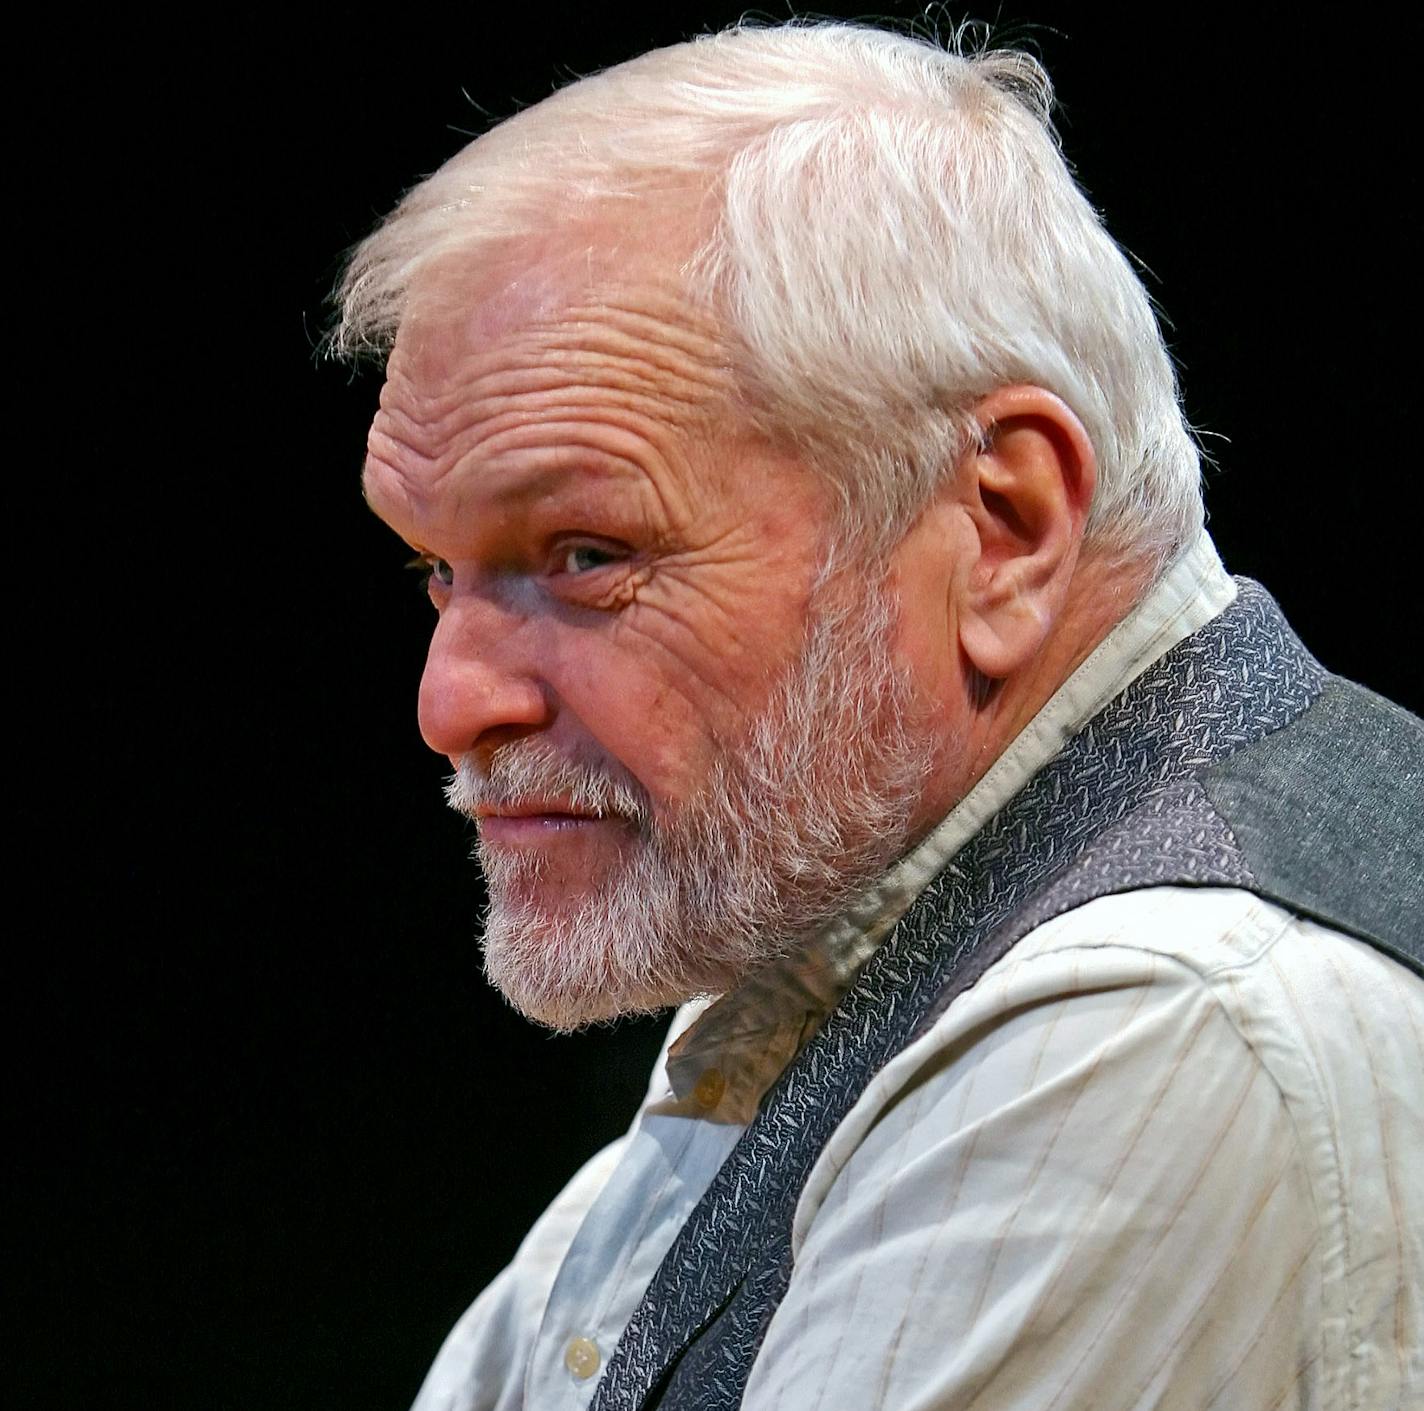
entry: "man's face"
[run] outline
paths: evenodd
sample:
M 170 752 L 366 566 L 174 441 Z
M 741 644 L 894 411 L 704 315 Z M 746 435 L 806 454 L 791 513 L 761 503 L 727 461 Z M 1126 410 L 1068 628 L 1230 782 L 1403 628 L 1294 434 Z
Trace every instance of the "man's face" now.
M 600 268 L 586 258 L 541 266 L 423 306 L 402 326 L 370 438 L 364 486 L 371 505 L 426 561 L 438 617 L 419 698 L 422 735 L 457 767 L 451 801 L 475 816 L 492 902 L 484 939 L 490 973 L 519 1008 L 564 1027 L 725 987 L 819 921 L 893 857 L 904 842 L 906 798 L 923 766 L 887 647 L 891 611 L 882 594 L 844 574 L 816 589 L 830 515 L 824 489 L 797 461 L 774 451 L 735 416 L 726 356 L 711 327 L 651 258 L 623 257 Z

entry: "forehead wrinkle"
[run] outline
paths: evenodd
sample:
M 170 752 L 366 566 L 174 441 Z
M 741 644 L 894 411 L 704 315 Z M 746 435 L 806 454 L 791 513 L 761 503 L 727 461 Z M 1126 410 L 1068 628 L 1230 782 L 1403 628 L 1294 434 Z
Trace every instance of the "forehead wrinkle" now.
M 399 449 L 382 455 L 382 431 L 373 430 L 368 467 L 379 466 L 399 485 L 409 514 L 419 517 L 419 505 L 430 504 L 454 490 L 458 499 L 481 494 L 492 504 L 513 503 L 551 493 L 556 480 L 574 476 L 608 490 L 632 486 L 638 494 L 651 494 L 664 519 L 671 523 L 684 496 L 674 486 L 684 447 L 662 416 L 645 418 L 627 405 L 609 406 L 604 416 L 593 416 L 586 400 L 569 406 L 551 398 L 535 413 L 527 404 L 478 419 L 478 436 L 448 448 L 439 459 L 425 458 L 416 466 Z M 647 447 L 672 474 L 659 474 L 649 469 Z M 530 464 L 537 455 L 543 464 Z
M 472 422 L 527 408 L 540 412 L 554 405 L 572 408 L 586 404 L 592 411 L 624 405 L 669 422 L 713 420 L 720 403 L 716 390 L 685 382 L 670 385 L 667 379 L 650 375 L 646 367 L 633 359 L 621 358 L 611 362 L 607 356 L 578 348 L 551 359 L 546 349 L 521 355 L 495 369 L 473 373 L 462 389 L 451 394 L 449 410 L 439 412 L 439 426 L 444 435 L 460 428 L 457 418 L 467 411 Z
M 645 451 L 651 451 L 665 468 L 673 471 L 695 459 L 705 431 L 713 426 L 713 418 L 669 417 L 664 402 L 652 396 L 622 392 L 604 397 L 584 395 L 571 396 L 561 387 L 533 397 L 510 399 L 498 409 L 490 409 L 471 424 L 470 435 L 461 437 L 450 453 L 454 461 L 490 460 L 512 451 L 552 451 L 564 446 L 584 448 L 622 459 L 647 472 Z
M 667 410 L 704 417 L 723 401 L 721 386 L 683 376 L 628 347 L 599 347 L 583 341 L 563 347 L 552 346 L 522 361 L 518 371 L 536 375 L 529 379 L 529 390 L 535 393 L 546 390 L 583 388 L 592 391 L 613 391 L 642 399 L 650 409 L 660 405 Z M 519 395 L 524 389 L 515 385 L 507 395 Z M 553 366 L 546 360 L 550 354 L 558 359 Z M 540 379 L 539 372 L 549 373 Z
M 381 397 L 381 431 L 423 459 L 432 461 L 470 426 L 489 419 L 506 408 L 545 411 L 556 397 L 560 406 L 574 405 L 564 399 L 585 390 L 602 410 L 607 408 L 598 393 L 611 393 L 630 400 L 630 407 L 652 419 L 669 420 L 668 412 L 706 413 L 730 383 L 723 363 L 681 357 L 657 343 L 590 324 L 573 327 L 560 323 L 527 335 L 512 346 L 505 344 L 460 361 L 433 390 L 407 375 L 395 358 Z
M 458 380 L 447 377 L 433 390 L 423 385 L 420 378 L 406 375 L 398 346 L 390 361 L 379 399 L 379 408 L 371 428 L 370 440 L 382 439 L 413 459 L 433 464 L 439 461 L 442 452 L 459 433 L 472 410 Z
M 617 316 L 553 321 L 534 330 L 529 340 L 505 352 L 504 369 L 536 376 L 543 372 L 549 384 L 579 385 L 642 394 L 671 408 L 697 413 L 725 405 L 733 385 L 728 362 L 712 344 L 684 347 L 661 336 L 670 327 L 655 319 Z
M 635 362 L 654 371 L 711 391 L 725 390 L 731 379 L 731 366 L 725 347 L 706 319 L 689 322 L 690 311 L 684 301 L 656 300 L 643 307 L 610 298 L 596 303 L 569 305 L 555 318 L 540 321 L 539 328 L 549 330 L 570 346 Z
M 531 502 L 554 499 L 565 493 L 618 493 L 643 504 L 639 513 L 651 526 L 659 515 L 664 525 L 673 523 L 672 489 L 661 476 L 650 474 L 640 458 L 614 443 L 621 428 L 610 427 L 613 437 L 598 438 L 586 418 L 565 424 L 562 434 L 552 444 L 516 444 L 491 448 L 489 438 L 450 459 L 435 476 L 413 476 L 393 459 L 370 453 L 364 461 L 362 491 L 372 511 L 415 544 L 414 526 L 429 525 L 432 519 L 471 523 L 473 505 L 488 510 L 518 509 Z M 523 431 L 530 438 L 542 427 L 530 427 L 525 417 L 506 428 L 514 439 Z M 515 458 L 542 453 L 540 464 Z
M 420 548 L 409 531 L 418 523 L 420 518 L 409 483 L 393 464 L 368 453 L 363 464 L 361 483 L 363 499 L 373 514 L 413 547 Z
M 577 440 L 571 439 L 551 449 L 552 458 L 545 463 L 505 468 L 488 464 L 480 469 L 501 471 L 498 482 L 486 491 L 488 502 L 496 506 L 514 505 L 531 500 L 547 500 L 569 490 L 581 491 L 587 486 L 616 489 L 630 486 L 639 488 L 650 485 L 650 479 L 632 459 L 591 441 L 581 446 Z M 596 452 L 599 460 L 592 460 L 580 453 L 589 450 Z
M 593 388 L 558 377 L 541 393 L 513 391 L 460 403 L 446 419 L 439 443 L 414 450 L 390 435 L 388 426 L 374 427 L 370 443 L 378 459 L 389 464 L 412 498 L 438 497 L 452 480 L 488 485 L 490 475 L 506 476 L 519 468 L 508 463 L 517 456 L 557 456 L 567 467 L 585 470 L 608 485 L 621 478 L 603 474 L 594 462 L 619 463 L 653 493 L 665 518 L 684 517 L 693 511 L 684 501 L 691 486 L 684 484 L 714 418 L 683 408 L 681 415 L 671 416 L 665 398 L 613 388 Z M 391 444 L 383 455 L 381 441 Z
M 664 528 L 686 524 L 694 513 L 685 490 L 671 476 L 652 472 L 637 452 L 637 443 L 653 444 L 665 461 L 669 459 L 657 445 L 661 425 L 639 433 L 614 424 L 603 428 L 613 434 L 599 438 L 586 418 L 567 423 L 550 423 L 531 428 L 525 419 L 507 429 L 515 444 L 493 450 L 487 442 L 469 451 L 454 467 L 462 481 L 474 487 L 494 473 L 510 486 L 508 493 L 498 487 L 489 495 L 492 503 L 517 502 L 552 496 L 573 480 L 604 492 L 623 494 L 642 503 L 645 511 L 649 497 L 656 511 L 647 523 L 660 523 Z M 542 451 L 549 458 L 543 466 L 507 467 L 499 463 L 503 457 Z M 533 439 L 537 430 L 557 430 L 566 428 L 555 443 L 544 445 L 521 443 L 521 432 Z M 618 445 L 623 435 L 632 436 L 634 444 Z M 525 489 L 526 483 L 539 482 L 543 478 L 537 489 Z
M 409 500 L 438 495 L 454 471 L 474 477 L 513 441 L 574 440 L 594 425 L 608 429 L 612 443 L 598 437 L 595 450 L 604 455 L 620 455 L 650 488 L 668 518 L 693 487 L 680 483 L 699 459 L 698 446 L 709 430 L 725 430 L 728 415 L 735 417 L 734 374 L 713 320 L 666 271 L 621 267 L 599 280 L 581 280 L 560 290 L 543 283 L 536 298 L 514 284 L 472 301 L 469 284 L 429 303 L 396 341 L 372 441 L 380 460 L 389 461 Z M 673 477 L 661 474 L 650 453 Z

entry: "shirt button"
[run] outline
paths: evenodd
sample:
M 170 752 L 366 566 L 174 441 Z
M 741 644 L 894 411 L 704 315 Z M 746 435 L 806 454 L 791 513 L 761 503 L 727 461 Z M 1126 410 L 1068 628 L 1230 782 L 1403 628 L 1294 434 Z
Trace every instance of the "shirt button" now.
M 576 1337 L 568 1344 L 564 1358 L 567 1369 L 576 1379 L 585 1380 L 594 1375 L 600 1366 L 600 1356 L 596 1345 L 586 1337 Z

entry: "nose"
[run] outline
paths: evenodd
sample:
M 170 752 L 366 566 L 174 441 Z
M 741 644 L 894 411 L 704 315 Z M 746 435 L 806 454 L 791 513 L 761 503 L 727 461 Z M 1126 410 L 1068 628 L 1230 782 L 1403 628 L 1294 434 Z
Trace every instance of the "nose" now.
M 458 598 L 444 607 L 434 632 L 420 686 L 418 715 L 422 737 L 431 749 L 450 758 L 453 763 L 477 747 L 547 723 L 549 709 L 545 686 L 518 643 L 516 625 L 493 605 L 470 598 Z

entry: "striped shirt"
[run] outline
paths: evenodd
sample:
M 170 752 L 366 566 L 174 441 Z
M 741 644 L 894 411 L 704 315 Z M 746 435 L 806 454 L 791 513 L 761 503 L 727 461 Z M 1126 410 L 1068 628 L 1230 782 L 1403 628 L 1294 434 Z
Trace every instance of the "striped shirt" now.
M 1424 984 L 1373 949 L 1232 888 L 1158 888 L 1098 899 L 1036 929 L 877 1075 L 819 1157 L 795 1213 L 795 1270 L 745 1390 L 746 1411 L 806 1411 L 1332 1407 L 1372 1411 L 1424 1405 Z M 569 1411 L 589 1405 L 599 1372 L 667 1249 L 768 1088 L 926 882 L 1111 696 L 1230 601 L 1235 591 L 1205 537 L 1086 661 L 937 831 L 807 951 L 728 997 L 680 1011 L 631 1132 L 586 1165 L 535 1226 L 512 1263 L 452 1331 L 417 1400 L 416 1411 Z

